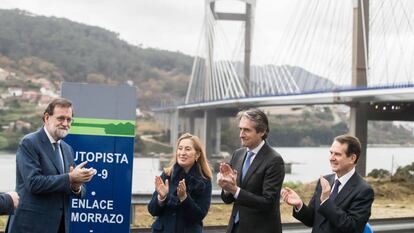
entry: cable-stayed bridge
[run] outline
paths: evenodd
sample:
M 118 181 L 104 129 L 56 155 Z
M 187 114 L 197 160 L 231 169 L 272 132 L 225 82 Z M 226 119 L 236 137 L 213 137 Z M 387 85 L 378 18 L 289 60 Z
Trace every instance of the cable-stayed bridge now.
M 278 1 L 254 0 L 228 1 L 220 0 L 205 0 L 205 18 L 185 101 L 173 107 L 161 108 L 167 114 L 168 126 L 171 130 L 171 139 L 174 143 L 179 132 L 189 131 L 200 136 L 205 143 L 208 154 L 218 153 L 220 148 L 220 117 L 233 116 L 239 108 L 283 105 L 346 104 L 351 107 L 350 133 L 359 137 L 362 143 L 367 144 L 367 120 L 414 120 L 414 29 L 414 2 L 409 0 L 346 0 L 342 1 L 320 0 L 282 0 Z M 365 150 L 356 168 L 365 175 Z

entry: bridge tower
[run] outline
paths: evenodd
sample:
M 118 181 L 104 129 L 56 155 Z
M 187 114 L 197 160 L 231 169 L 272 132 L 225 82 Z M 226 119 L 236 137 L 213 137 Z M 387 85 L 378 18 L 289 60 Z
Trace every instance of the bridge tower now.
M 218 12 L 216 3 L 220 0 L 205 0 L 206 13 L 206 17 L 212 14 L 214 22 L 219 20 L 232 21 L 240 21 L 244 22 L 244 52 L 243 77 L 234 77 L 235 72 L 232 74 L 222 74 L 218 80 L 216 73 L 215 67 L 220 65 L 220 61 L 215 60 L 214 47 L 215 47 L 214 40 L 216 31 L 212 26 L 206 32 L 206 57 L 204 61 L 205 70 L 202 81 L 203 87 L 198 89 L 192 86 L 192 79 L 187 92 L 186 100 L 186 104 L 190 104 L 200 101 L 208 101 L 224 99 L 228 98 L 245 97 L 249 96 L 250 90 L 249 91 L 250 75 L 251 45 L 253 18 L 256 0 L 237 0 L 245 3 L 244 13 L 240 13 Z M 234 117 L 239 109 L 228 109 L 224 110 L 216 109 L 208 109 L 189 112 L 184 109 L 179 111 L 179 117 L 187 122 L 180 125 L 186 125 L 183 130 L 191 132 L 199 136 L 206 148 L 206 154 L 209 156 L 220 153 L 221 138 L 221 118 L 228 117 Z M 213 89 L 221 84 L 221 92 Z M 232 84 L 234 85 L 223 85 L 223 83 Z
M 353 48 L 352 61 L 352 85 L 356 87 L 367 87 L 367 75 L 368 53 L 368 43 L 369 21 L 369 0 L 354 0 L 353 17 L 353 35 L 352 44 Z M 366 154 L 368 122 L 368 116 L 367 118 L 369 103 L 356 102 L 351 105 L 350 126 L 350 133 L 360 139 L 362 147 L 361 155 L 358 161 L 356 169 L 362 176 L 366 176 Z
M 206 0 L 206 9 L 211 11 L 215 21 L 240 21 L 244 22 L 244 58 L 243 81 L 244 97 L 249 96 L 250 71 L 251 57 L 251 49 L 253 17 L 256 1 L 257 0 L 237 0 L 245 3 L 245 13 L 239 13 L 217 12 L 216 9 L 216 3 L 220 0 Z M 207 30 L 206 36 L 207 38 L 207 48 L 209 48 L 207 51 L 207 61 L 208 71 L 211 71 L 214 64 L 214 56 L 212 48 L 214 47 L 213 35 L 216 31 Z M 207 72 L 206 76 L 207 75 L 212 76 L 211 72 Z M 207 77 L 206 80 L 211 80 L 211 77 Z M 206 83 L 206 87 L 211 86 Z

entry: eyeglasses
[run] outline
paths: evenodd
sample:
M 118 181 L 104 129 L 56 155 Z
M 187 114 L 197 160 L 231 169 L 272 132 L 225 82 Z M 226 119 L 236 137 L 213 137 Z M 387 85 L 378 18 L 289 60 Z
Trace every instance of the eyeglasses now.
M 62 123 L 66 120 L 69 124 L 73 122 L 73 119 L 70 117 L 58 116 L 60 117 L 56 117 L 57 120 L 61 123 Z

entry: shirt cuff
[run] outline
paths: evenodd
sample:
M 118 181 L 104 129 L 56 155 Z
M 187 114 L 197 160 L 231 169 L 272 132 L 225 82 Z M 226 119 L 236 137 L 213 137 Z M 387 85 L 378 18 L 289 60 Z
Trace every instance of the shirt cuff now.
M 327 198 L 321 202 L 320 206 L 324 204 L 329 198 Z
M 303 205 L 303 201 L 298 209 L 297 207 L 296 209 L 296 206 L 294 206 L 294 211 L 297 212 L 298 212 L 302 209 Z
M 81 185 L 77 191 L 76 191 L 71 187 L 72 192 L 77 195 L 79 195 L 81 193 L 82 187 Z
M 161 206 L 163 206 L 165 201 L 167 197 L 167 195 L 162 199 L 161 200 L 159 195 L 157 195 L 158 204 Z
M 240 187 L 237 187 L 237 190 L 235 194 L 233 195 L 236 200 L 240 192 Z

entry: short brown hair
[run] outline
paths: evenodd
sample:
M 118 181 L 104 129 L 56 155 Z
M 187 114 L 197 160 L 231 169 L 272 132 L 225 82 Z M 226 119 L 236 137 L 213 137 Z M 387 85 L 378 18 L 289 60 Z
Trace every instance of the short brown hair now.
M 265 113 L 262 111 L 258 109 L 246 109 L 248 110 L 244 110 L 240 111 L 237 115 L 237 117 L 240 121 L 241 118 L 246 118 L 255 123 L 255 130 L 260 133 L 263 132 L 264 134 L 262 137 L 263 140 L 267 138 L 270 130 L 269 131 L 269 126 L 268 119 Z
M 350 135 L 340 135 L 336 137 L 335 138 L 334 140 L 342 144 L 346 144 L 348 145 L 346 153 L 347 157 L 349 157 L 353 154 L 357 155 L 356 156 L 355 164 L 356 164 L 360 156 L 361 150 L 361 144 L 358 138 Z
M 57 98 L 50 102 L 46 108 L 43 114 L 42 120 L 45 121 L 45 115 L 47 114 L 50 116 L 52 116 L 54 112 L 54 110 L 56 106 L 64 108 L 70 108 L 72 107 L 72 103 L 68 100 L 64 98 Z M 73 114 L 73 108 L 72 110 L 72 116 Z

